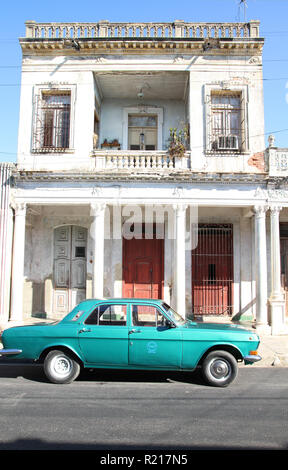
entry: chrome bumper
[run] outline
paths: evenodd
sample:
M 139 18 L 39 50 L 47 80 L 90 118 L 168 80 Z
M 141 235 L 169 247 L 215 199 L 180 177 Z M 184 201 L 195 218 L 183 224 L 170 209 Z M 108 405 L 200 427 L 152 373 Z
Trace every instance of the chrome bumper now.
M 247 355 L 249 356 L 244 356 L 244 358 L 243 358 L 245 363 L 252 363 L 260 361 L 262 358 L 261 356 L 257 355 Z
M 20 354 L 22 351 L 23 350 L 15 349 L 0 349 L 0 356 L 15 355 Z

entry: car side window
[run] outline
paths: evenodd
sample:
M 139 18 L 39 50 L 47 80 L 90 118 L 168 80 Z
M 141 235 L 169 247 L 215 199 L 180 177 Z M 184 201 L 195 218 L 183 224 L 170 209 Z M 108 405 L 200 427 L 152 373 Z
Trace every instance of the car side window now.
M 166 318 L 159 311 L 156 307 L 147 305 L 141 305 L 134 304 L 132 307 L 132 321 L 134 326 L 155 327 L 164 326 Z
M 105 325 L 124 326 L 126 325 L 127 315 L 127 309 L 126 305 L 112 304 L 102 304 L 95 309 L 90 315 L 85 322 L 85 324 L 94 325 Z

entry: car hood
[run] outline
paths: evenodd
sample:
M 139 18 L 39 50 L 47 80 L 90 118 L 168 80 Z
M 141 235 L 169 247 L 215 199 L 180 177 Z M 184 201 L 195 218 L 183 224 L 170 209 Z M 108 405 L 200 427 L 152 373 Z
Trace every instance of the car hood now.
M 234 331 L 246 333 L 248 332 L 255 333 L 255 331 L 252 331 L 251 328 L 240 325 L 231 324 L 217 323 L 199 322 L 189 321 L 185 324 L 185 328 L 191 329 L 189 328 L 204 330 L 211 330 L 215 331 L 215 330 L 223 332 L 230 332 Z

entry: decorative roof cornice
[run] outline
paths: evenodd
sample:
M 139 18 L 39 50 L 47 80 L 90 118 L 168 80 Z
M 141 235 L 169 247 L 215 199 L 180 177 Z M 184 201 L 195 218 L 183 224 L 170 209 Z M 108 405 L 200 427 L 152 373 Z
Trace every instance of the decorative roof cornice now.
M 173 39 L 157 38 L 124 38 L 120 40 L 116 38 L 102 39 L 97 38 L 91 39 L 82 38 L 76 41 L 77 47 L 74 47 L 75 41 L 71 40 L 55 39 L 20 39 L 20 43 L 23 53 L 34 53 L 57 54 L 65 52 L 68 55 L 95 54 L 95 52 L 118 53 L 152 53 L 159 52 L 169 54 L 179 50 L 188 52 L 209 54 L 230 53 L 236 52 L 241 54 L 241 51 L 253 51 L 253 54 L 261 54 L 264 40 L 260 38 L 241 38 L 237 39 L 233 38 L 228 38 L 218 39 L 213 41 L 202 38 L 182 38 Z
M 169 182 L 194 183 L 240 184 L 264 184 L 269 181 L 269 177 L 265 174 L 224 173 L 214 173 L 167 170 L 158 172 L 146 172 L 136 171 L 138 172 L 124 171 L 94 172 L 55 172 L 19 170 L 13 173 L 16 182 L 35 182 L 57 182 L 61 183 L 84 182 L 103 182 L 112 181 L 133 183 L 136 182 L 165 183 Z

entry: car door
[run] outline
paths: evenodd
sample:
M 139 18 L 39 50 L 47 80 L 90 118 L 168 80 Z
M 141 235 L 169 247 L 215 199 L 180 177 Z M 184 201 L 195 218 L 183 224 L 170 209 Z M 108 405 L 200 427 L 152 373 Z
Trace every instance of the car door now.
M 177 369 L 181 367 L 182 347 L 182 338 L 181 331 L 176 327 L 167 324 L 167 320 L 165 316 L 158 307 L 151 304 L 143 304 L 139 303 L 135 299 L 135 303 L 131 304 L 131 325 L 129 331 L 129 365 L 143 367 Z
M 106 302 L 99 304 L 83 323 L 79 329 L 78 336 L 79 346 L 87 363 L 92 365 L 115 366 L 119 367 L 128 365 L 128 337 L 127 314 L 127 304 L 121 303 Z

